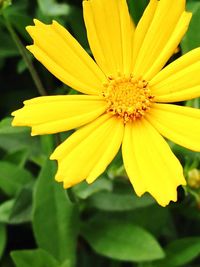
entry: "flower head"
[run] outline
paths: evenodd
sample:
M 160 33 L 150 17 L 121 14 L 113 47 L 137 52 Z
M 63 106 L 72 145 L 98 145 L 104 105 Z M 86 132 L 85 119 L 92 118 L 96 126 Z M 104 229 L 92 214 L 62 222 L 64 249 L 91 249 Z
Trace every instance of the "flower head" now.
M 167 103 L 183 101 L 200 96 L 200 49 L 195 49 L 167 66 L 163 68 L 176 49 L 187 29 L 192 15 L 185 11 L 185 0 L 151 0 L 135 29 L 125 0 L 83 0 L 83 6 L 84 18 L 89 42 L 95 61 L 89 56 L 67 30 L 54 21 L 51 25 L 46 25 L 34 19 L 35 26 L 28 26 L 27 30 L 33 39 L 35 44 L 28 47 L 35 57 L 53 74 L 60 80 L 83 94 L 76 95 L 48 96 L 35 98 L 24 102 L 25 106 L 21 109 L 14 112 L 13 126 L 19 126 L 23 125 L 32 127 L 32 135 L 55 133 L 78 128 L 67 140 L 57 147 L 50 159 L 58 160 L 58 170 L 56 176 L 56 181 L 63 182 L 65 189 L 84 180 L 89 183 L 93 182 L 107 167 L 113 159 L 122 145 L 122 152 L 125 168 L 138 197 L 148 191 L 160 205 L 165 206 L 171 201 L 177 201 L 177 186 L 186 184 L 182 168 L 178 160 L 173 154 L 163 137 L 168 138 L 178 144 L 195 151 L 200 151 L 200 110 Z

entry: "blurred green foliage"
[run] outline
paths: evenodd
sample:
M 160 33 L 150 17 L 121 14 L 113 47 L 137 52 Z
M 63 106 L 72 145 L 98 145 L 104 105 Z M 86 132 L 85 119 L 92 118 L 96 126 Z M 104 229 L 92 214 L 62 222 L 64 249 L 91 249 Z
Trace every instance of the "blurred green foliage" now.
M 84 182 L 76 186 L 67 192 L 63 190 L 62 186 L 53 181 L 56 168 L 55 163 L 48 160 L 48 157 L 55 147 L 56 140 L 53 136 L 31 137 L 29 129 L 25 128 L 12 128 L 10 114 L 14 110 L 22 106 L 22 101 L 38 95 L 36 82 L 28 71 L 31 65 L 36 71 L 36 75 L 48 94 L 59 94 L 72 93 L 71 89 L 63 85 L 50 74 L 23 48 L 32 41 L 25 30 L 25 26 L 32 24 L 32 18 L 38 18 L 45 22 L 50 22 L 54 18 L 64 25 L 78 40 L 86 50 L 90 53 L 82 16 L 81 0 L 40 0 L 34 1 L 22 0 L 4 1 L 0 0 L 1 13 L 0 18 L 0 81 L 1 99 L 0 112 L 1 116 L 0 131 L 0 267 L 102 267 L 176 267 L 180 266 L 200 267 L 200 190 L 189 186 L 179 189 L 179 203 L 172 203 L 166 208 L 160 208 L 148 194 L 140 198 L 136 197 L 125 175 L 120 154 L 106 172 L 93 184 L 89 186 Z M 200 45 L 200 4 L 198 0 L 187 1 L 188 9 L 194 13 L 190 27 L 181 44 L 178 56 Z M 172 149 L 183 165 L 186 177 L 191 169 L 200 169 L 200 153 L 193 153 L 174 144 L 170 143 Z M 144 0 L 128 0 L 131 13 L 136 24 L 148 2 Z M 199 99 L 190 101 L 184 104 L 199 108 Z M 20 45 L 16 46 L 16 37 L 20 41 Z

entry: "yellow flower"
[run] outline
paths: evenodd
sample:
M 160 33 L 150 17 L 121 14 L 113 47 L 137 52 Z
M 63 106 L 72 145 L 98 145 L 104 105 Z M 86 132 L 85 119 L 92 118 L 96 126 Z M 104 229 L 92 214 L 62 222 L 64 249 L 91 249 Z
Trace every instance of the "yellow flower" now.
M 129 14 L 126 0 L 84 0 L 83 5 L 84 18 L 87 30 L 88 40 L 96 62 L 89 56 L 67 30 L 54 21 L 51 25 L 46 25 L 34 19 L 35 26 L 28 26 L 27 30 L 33 39 L 35 44 L 27 47 L 35 57 L 54 75 L 60 80 L 83 94 L 76 95 L 48 96 L 35 98 L 24 102 L 25 106 L 13 113 L 13 126 L 32 126 L 32 135 L 56 133 L 78 128 L 68 139 L 55 150 L 50 159 L 58 160 L 58 171 L 56 175 L 56 180 L 63 183 L 65 189 L 85 180 L 91 184 L 99 175 L 103 173 L 115 156 L 122 145 L 122 151 L 124 166 L 138 196 L 148 192 L 155 198 L 160 205 L 165 206 L 171 201 L 177 201 L 177 186 L 186 184 L 181 165 L 173 154 L 163 136 L 186 148 L 196 151 L 200 151 L 200 110 L 166 103 L 183 101 L 200 96 L 200 49 L 195 49 L 162 69 L 179 44 L 188 27 L 191 17 L 191 13 L 185 12 L 185 0 L 151 0 L 135 30 Z

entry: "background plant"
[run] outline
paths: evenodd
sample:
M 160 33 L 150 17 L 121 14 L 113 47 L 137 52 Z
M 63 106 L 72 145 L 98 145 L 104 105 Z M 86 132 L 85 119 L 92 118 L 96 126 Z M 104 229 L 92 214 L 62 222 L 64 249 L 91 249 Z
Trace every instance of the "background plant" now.
M 55 136 L 30 137 L 30 132 L 28 128 L 12 128 L 10 114 L 14 110 L 22 106 L 22 101 L 39 95 L 67 94 L 73 90 L 62 84 L 55 78 L 26 51 L 25 45 L 30 44 L 31 40 L 25 30 L 25 26 L 32 24 L 32 19 L 36 17 L 48 24 L 54 18 L 65 26 L 90 54 L 82 17 L 81 0 L 67 0 L 63 1 L 49 0 L 30 1 L 26 0 L 17 0 L 12 3 L 8 0 L 0 0 L 0 87 L 1 99 L 0 112 L 1 116 L 0 129 L 0 267 L 81 267 L 170 267 L 183 266 L 200 267 L 200 259 L 200 154 L 191 152 L 170 142 L 172 149 L 183 165 L 188 184 L 185 188 L 179 188 L 179 203 L 172 203 L 166 208 L 159 207 L 150 196 L 146 195 L 141 198 L 135 196 L 124 171 L 120 153 L 104 175 L 93 184 L 89 186 L 85 183 L 76 186 L 67 192 L 63 190 L 62 186 L 53 181 L 56 168 L 55 163 L 48 160 L 50 154 L 58 142 L 66 137 L 66 134 Z M 193 18 L 188 32 L 171 60 L 183 54 L 200 45 L 200 2 L 196 0 L 187 1 L 187 9 L 193 12 Z M 149 0 L 129 0 L 129 8 L 136 24 Z M 197 99 L 179 104 L 199 107 L 200 103 Z

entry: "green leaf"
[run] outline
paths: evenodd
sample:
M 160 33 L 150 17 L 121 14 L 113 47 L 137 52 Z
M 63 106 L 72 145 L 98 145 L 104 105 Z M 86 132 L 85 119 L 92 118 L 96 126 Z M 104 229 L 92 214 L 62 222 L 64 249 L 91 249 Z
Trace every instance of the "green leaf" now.
M 28 151 L 33 145 L 35 149 L 37 146 L 38 148 L 38 144 L 36 143 L 35 142 L 37 138 L 34 138 L 30 137 L 30 130 L 26 127 L 12 127 L 11 125 L 12 119 L 10 118 L 4 118 L 0 123 L 0 147 L 6 150 L 6 151 L 13 152 L 26 148 Z
M 17 224 L 29 222 L 31 221 L 32 205 L 32 193 L 33 183 L 30 183 L 21 190 L 16 198 L 9 217 L 9 223 L 12 224 Z
M 0 9 L 5 9 L 12 4 L 12 1 L 10 0 L 1 0 L 0 3 Z
M 164 253 L 162 249 L 154 237 L 144 229 L 138 226 L 126 221 L 113 219 L 106 220 L 100 216 L 96 216 L 95 218 L 84 224 L 81 231 L 83 236 L 97 253 L 110 258 L 123 261 L 131 261 L 135 262 L 148 261 L 164 258 Z
M 77 235 L 79 227 L 78 218 L 78 211 L 76 206 L 70 202 L 65 190 L 63 190 L 62 186 L 54 181 L 55 170 L 55 166 L 54 162 L 47 160 L 39 176 L 34 195 L 33 220 L 33 227 L 36 240 L 39 247 L 44 249 L 51 253 L 57 259 L 61 261 L 67 260 L 67 259 L 73 262 L 75 258 L 76 243 L 77 239 Z
M 0 171 L 1 169 L 0 176 L 0 186 L 1 190 L 5 192 L 8 196 L 16 196 L 16 195 L 24 185 L 28 183 L 33 180 L 33 177 L 30 172 L 17 166 L 18 165 L 12 164 L 10 163 L 5 161 L 1 161 L 0 164 Z
M 22 133 L 27 132 L 25 133 L 29 132 L 28 128 L 26 127 L 13 127 L 11 126 L 12 118 L 8 117 L 0 121 L 0 135 L 5 134 L 15 134 Z
M 43 135 L 45 136 L 41 136 L 40 139 L 41 145 L 41 149 L 45 155 L 50 156 L 50 155 L 53 151 L 54 150 L 55 136 L 51 135 Z
M 15 251 L 11 252 L 11 256 L 16 266 L 17 267 L 58 267 L 59 265 L 59 264 L 55 258 L 54 260 L 54 257 L 44 250 L 40 249 L 36 249 L 38 250 L 27 250 Z
M 27 159 L 28 159 L 29 154 L 27 150 L 28 149 L 24 149 L 20 150 L 13 152 L 7 154 L 3 159 L 5 161 L 12 163 L 16 165 L 18 165 L 18 167 L 23 168 Z
M 13 208 L 15 201 L 14 199 L 6 201 L 0 205 L 0 223 L 9 223 L 9 218 Z
M 123 194 L 111 192 L 99 192 L 88 199 L 88 204 L 91 206 L 101 210 L 108 211 L 127 211 L 132 210 L 143 207 L 153 205 L 154 201 L 149 195 L 145 195 L 141 198 L 138 198 L 133 192 L 130 194 Z
M 69 13 L 70 9 L 69 5 L 62 3 L 56 3 L 56 0 L 38 0 L 38 4 L 40 9 L 42 12 L 43 13 L 48 16 L 59 16 L 63 15 L 67 16 Z
M 41 150 L 39 137 L 31 137 L 30 134 L 30 129 L 27 127 L 13 127 L 11 126 L 12 118 L 4 118 L 0 123 L 0 147 L 9 153 L 15 153 L 16 151 L 23 150 L 27 150 L 27 152 L 30 156 L 30 160 L 34 162 L 39 165 L 42 165 L 44 161 L 46 158 L 44 154 Z
M 27 66 L 24 60 L 22 59 L 18 61 L 17 68 L 17 73 L 20 74 L 24 72 L 27 68 Z
M 199 29 L 200 19 L 200 4 L 197 0 L 197 2 L 189 2 L 187 6 L 188 11 L 192 12 L 193 13 L 192 20 L 191 20 L 189 28 L 182 41 L 181 44 L 182 51 L 184 54 L 191 50 L 200 46 L 200 33 Z
M 116 220 L 120 219 L 120 216 L 123 216 L 123 220 L 134 223 L 134 224 L 139 225 L 143 228 L 152 233 L 154 236 L 159 237 L 162 235 L 166 236 L 168 238 L 173 238 L 176 233 L 175 231 L 173 222 L 168 208 L 164 208 L 159 206 L 160 205 L 155 204 L 150 206 L 143 207 L 129 211 L 112 214 L 109 216 L 111 216 L 117 219 Z M 152 217 L 152 213 L 153 215 L 153 219 L 154 220 L 148 219 Z
M 32 183 L 30 183 L 22 189 L 19 193 L 16 198 L 6 201 L 2 204 L 0 206 L 0 222 L 6 223 L 9 224 L 17 224 L 29 222 L 31 221 L 32 201 Z
M 11 252 L 11 257 L 17 267 L 71 267 L 69 261 L 66 261 L 61 264 L 50 254 L 46 251 L 42 249 L 36 249 L 34 250 L 25 250 L 15 251 Z
M 68 260 L 64 262 L 58 267 L 71 267 L 70 261 Z
M 106 178 L 100 177 L 100 178 L 96 180 L 93 184 L 90 185 L 87 183 L 85 181 L 73 187 L 73 191 L 76 195 L 78 197 L 81 199 L 86 199 L 90 196 L 97 193 L 97 192 L 104 191 L 111 191 L 112 189 L 112 182 Z
M 166 258 L 161 261 L 155 262 L 155 267 L 175 267 L 182 266 L 188 263 L 193 260 L 198 256 L 200 255 L 200 237 L 187 237 L 189 238 L 185 238 L 177 240 L 176 240 L 168 245 L 166 249 Z
M 0 224 L 0 260 L 2 256 L 3 255 L 7 239 L 6 232 L 6 228 L 4 224 Z

